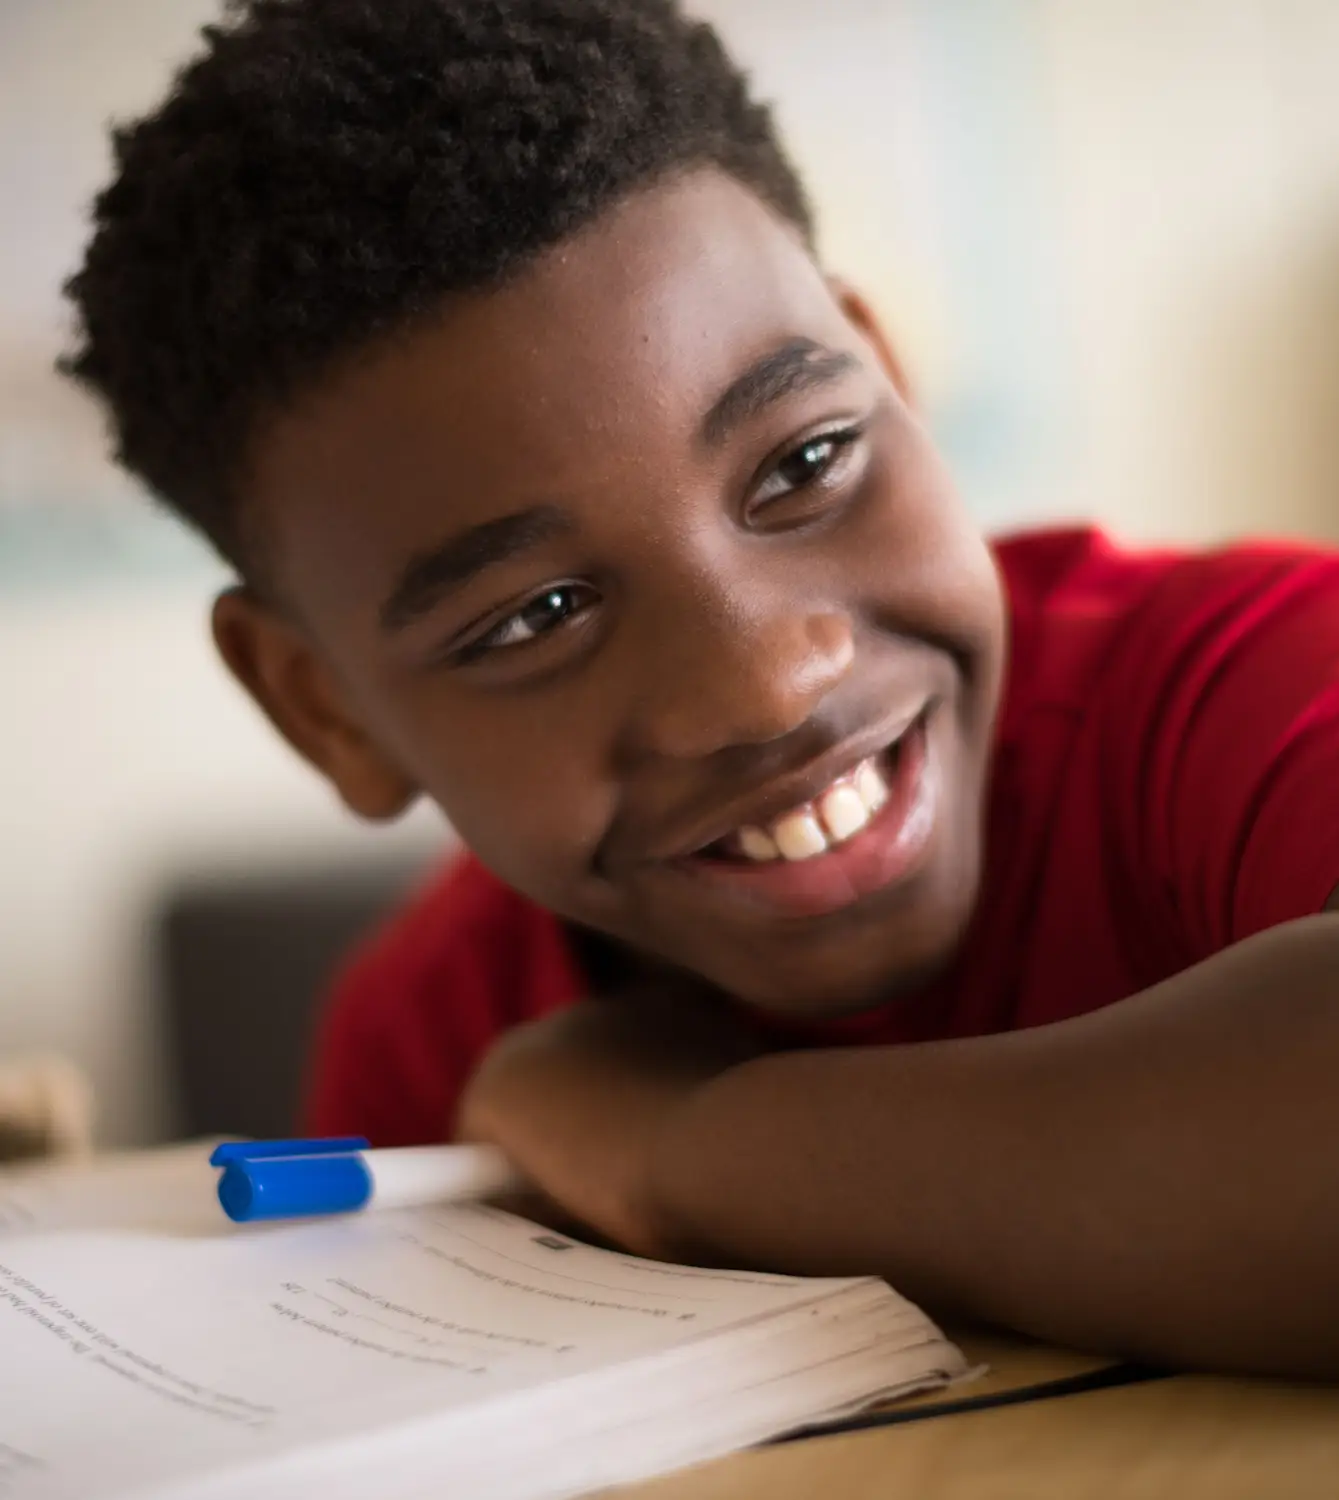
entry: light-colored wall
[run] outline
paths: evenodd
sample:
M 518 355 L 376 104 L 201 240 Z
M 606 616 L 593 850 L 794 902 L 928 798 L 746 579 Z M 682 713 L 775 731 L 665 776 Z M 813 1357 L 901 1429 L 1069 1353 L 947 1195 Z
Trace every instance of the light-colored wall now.
M 1339 534 L 1339 438 L 1339 118 L 1330 97 L 1339 68 L 1339 7 L 1326 0 L 708 0 L 781 108 L 828 220 L 828 256 L 870 286 L 909 349 L 931 408 L 962 447 L 964 478 L 990 524 L 1083 511 L 1136 536 L 1210 537 L 1253 528 Z M 194 864 L 325 858 L 382 846 L 384 836 L 352 827 L 239 698 L 212 659 L 204 633 L 205 578 L 0 598 L 0 1049 L 58 1045 L 87 1064 L 99 1085 L 104 1140 L 150 1139 L 168 1119 L 145 981 L 143 923 L 164 878 Z M 210 4 L 195 0 L 5 0 L 0 9 L 0 188 L 30 233 L 0 236 L 0 362 L 20 344 L 45 363 L 58 343 L 53 286 L 76 252 L 78 205 L 102 172 L 101 120 L 144 104 Z M 441 836 L 426 816 L 397 835 L 417 849 Z
M 1339 27 L 1339 5 L 1325 0 L 1044 0 L 1039 9 L 1055 127 L 1050 135 L 1056 159 L 1077 418 L 1070 493 L 1074 504 L 1141 536 L 1215 537 L 1266 528 L 1339 538 Z
M 390 832 L 362 828 L 340 813 L 323 787 L 270 733 L 224 675 L 207 640 L 201 601 L 188 592 L 165 591 L 140 599 L 93 599 L 51 608 L 0 605 L 0 694 L 5 726 L 0 762 L 5 807 L 0 845 L 0 1052 L 56 1048 L 79 1061 L 95 1079 L 102 1139 L 117 1142 L 153 1139 L 171 1120 L 172 1101 L 165 1091 L 154 1010 L 147 929 L 166 882 L 192 872 L 339 861 L 428 846 L 443 836 L 427 812 Z

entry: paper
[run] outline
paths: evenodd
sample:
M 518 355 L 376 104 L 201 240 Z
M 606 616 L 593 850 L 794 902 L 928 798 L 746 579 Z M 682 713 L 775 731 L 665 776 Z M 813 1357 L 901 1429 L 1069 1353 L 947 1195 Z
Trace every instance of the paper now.
M 192 1233 L 0 1234 L 0 1496 L 7 1500 L 101 1499 L 261 1460 L 266 1456 L 436 1413 L 444 1417 L 497 1397 L 666 1347 L 735 1323 L 811 1301 L 832 1283 L 679 1268 L 597 1251 L 485 1206 L 456 1206 L 372 1214 L 299 1226 L 266 1226 L 206 1239 Z

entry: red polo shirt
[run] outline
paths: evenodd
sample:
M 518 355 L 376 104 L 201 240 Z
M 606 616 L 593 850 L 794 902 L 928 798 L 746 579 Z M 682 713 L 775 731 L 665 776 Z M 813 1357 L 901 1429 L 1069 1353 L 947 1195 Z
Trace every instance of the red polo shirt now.
M 1260 544 L 1210 553 L 1130 553 L 1091 529 L 1034 533 L 1002 541 L 995 547 L 1011 618 L 1011 658 L 989 793 L 985 874 L 974 921 L 953 967 L 921 997 L 847 1021 L 791 1032 L 797 1041 L 887 1043 L 992 1032 L 1058 1021 L 1128 996 L 1263 928 L 1321 910 L 1339 880 L 1339 551 Z M 578 963 L 558 922 L 465 858 L 442 875 L 358 954 L 343 975 L 324 1018 L 306 1117 L 312 1133 L 363 1133 L 382 1146 L 443 1139 L 462 1086 L 483 1051 L 504 1029 L 572 1002 L 584 989 Z

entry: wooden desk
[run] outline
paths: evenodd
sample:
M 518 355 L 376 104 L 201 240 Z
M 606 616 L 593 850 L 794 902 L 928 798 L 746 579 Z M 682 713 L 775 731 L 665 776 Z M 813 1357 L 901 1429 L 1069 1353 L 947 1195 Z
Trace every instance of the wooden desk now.
M 1335 1500 L 1339 1495 L 1339 1389 L 1200 1377 L 1176 1378 L 750 1452 L 617 1493 L 620 1500 L 885 1500 L 988 1500 L 1025 1496 L 1029 1500 Z M 967 1337 L 960 1340 L 969 1355 L 990 1362 L 990 1374 L 954 1395 L 999 1391 L 1097 1368 L 1098 1361 L 1029 1345 Z M 934 1395 L 920 1404 L 931 1405 L 946 1398 Z

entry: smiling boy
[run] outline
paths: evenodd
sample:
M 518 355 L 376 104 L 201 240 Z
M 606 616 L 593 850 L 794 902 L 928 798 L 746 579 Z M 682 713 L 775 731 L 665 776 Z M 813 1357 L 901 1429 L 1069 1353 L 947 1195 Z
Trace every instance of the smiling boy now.
M 1189 1364 L 1302 1373 L 1339 1372 L 1339 1088 L 1339 796 L 1339 558 L 1299 546 L 1133 555 L 1082 529 L 984 543 L 954 493 L 871 310 L 816 261 L 806 200 L 761 109 L 711 33 L 660 0 L 257 0 L 236 7 L 159 111 L 123 133 L 84 269 L 70 283 L 84 335 L 69 367 L 108 404 L 123 462 L 212 539 L 240 576 L 213 617 L 222 656 L 279 728 L 361 817 L 391 818 L 421 795 L 440 804 L 471 851 L 357 959 L 327 1017 L 312 1122 L 391 1143 L 459 1133 L 496 1139 L 563 1208 L 637 1249 L 815 1272 L 879 1272 L 925 1302 L 1074 1343 Z

